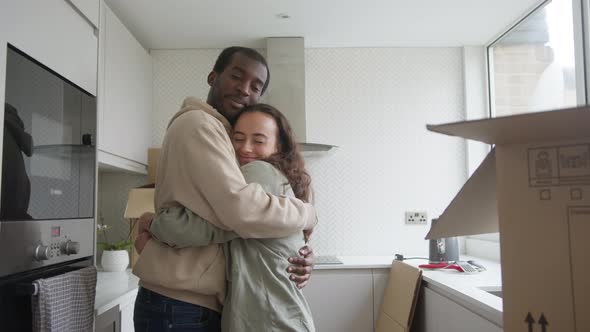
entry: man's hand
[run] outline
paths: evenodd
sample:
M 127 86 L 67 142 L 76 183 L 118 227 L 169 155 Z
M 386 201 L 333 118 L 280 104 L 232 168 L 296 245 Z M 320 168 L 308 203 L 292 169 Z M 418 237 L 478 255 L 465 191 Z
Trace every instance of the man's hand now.
M 136 250 L 140 255 L 148 241 L 152 238 L 151 237 L 150 233 L 146 232 L 140 232 L 135 239 L 134 244 Z
M 150 212 L 146 212 L 142 214 L 137 222 L 138 231 L 138 235 L 144 232 L 150 233 L 150 228 L 154 215 L 155 214 Z
M 291 257 L 288 259 L 291 265 L 287 268 L 287 272 L 291 273 L 289 278 L 296 284 L 299 289 L 305 287 L 310 278 L 313 269 L 314 257 L 313 249 L 308 245 L 306 245 L 299 250 L 300 257 Z

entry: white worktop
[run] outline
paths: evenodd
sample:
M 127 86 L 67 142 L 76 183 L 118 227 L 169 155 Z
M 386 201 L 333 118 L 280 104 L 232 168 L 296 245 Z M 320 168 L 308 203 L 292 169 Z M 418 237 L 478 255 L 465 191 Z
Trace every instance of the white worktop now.
M 479 287 L 496 288 L 501 288 L 501 272 L 499 263 L 462 255 L 461 260 L 468 260 L 473 259 L 485 266 L 487 271 L 471 274 L 462 273 L 454 270 L 423 270 L 423 280 L 428 286 L 467 307 L 502 327 L 502 299 L 483 290 Z M 99 315 L 117 305 L 122 305 L 134 300 L 137 293 L 139 279 L 129 270 L 122 272 L 98 272 L 95 306 L 96 314 Z M 337 256 L 344 264 L 332 265 L 316 265 L 313 270 L 367 269 L 389 269 L 393 260 L 394 256 Z M 426 263 L 424 260 L 405 260 L 409 264 L 415 266 Z
M 501 265 L 497 262 L 461 255 L 461 261 L 474 260 L 486 267 L 487 271 L 470 274 L 464 273 L 454 270 L 433 270 L 423 269 L 423 280 L 428 287 L 448 297 L 502 327 L 502 299 L 479 288 L 482 287 L 490 290 L 501 289 Z M 314 269 L 319 270 L 362 269 L 389 269 L 395 256 L 336 256 L 344 264 L 336 264 L 316 265 Z M 405 263 L 416 266 L 427 263 L 427 260 L 406 260 Z
M 95 301 L 95 314 L 99 315 L 116 306 L 117 304 L 121 306 L 135 300 L 138 289 L 138 283 L 139 279 L 128 270 L 121 272 L 98 272 L 97 281 Z
M 343 264 L 317 264 L 314 266 L 314 270 L 329 270 L 352 269 L 369 269 L 390 268 L 393 260 L 395 256 L 336 256 Z

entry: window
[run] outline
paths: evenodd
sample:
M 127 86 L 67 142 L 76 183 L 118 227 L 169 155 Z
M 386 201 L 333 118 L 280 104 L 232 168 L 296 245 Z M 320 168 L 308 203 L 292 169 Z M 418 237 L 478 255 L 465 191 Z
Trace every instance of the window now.
M 487 47 L 489 100 L 490 116 L 503 116 L 571 107 L 586 104 L 586 86 L 584 70 L 584 46 L 582 40 L 582 2 L 578 0 L 554 0 L 544 2 Z M 465 251 L 470 255 L 496 260 L 500 260 L 499 233 L 465 237 Z
M 584 77 L 583 69 L 576 66 L 575 30 L 572 0 L 553 0 L 544 4 L 522 20 L 488 47 L 488 56 L 491 116 L 501 116 L 562 108 L 574 107 L 585 103 L 585 94 L 583 84 Z

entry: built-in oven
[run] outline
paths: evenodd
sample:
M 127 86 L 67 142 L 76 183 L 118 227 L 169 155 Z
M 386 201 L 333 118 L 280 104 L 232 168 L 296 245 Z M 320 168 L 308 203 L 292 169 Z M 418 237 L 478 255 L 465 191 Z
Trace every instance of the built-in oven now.
M 95 141 L 96 133 L 96 98 L 57 73 L 11 45 L 8 45 L 7 56 L 2 151 L 2 169 L 0 203 L 0 330 L 5 328 L 18 317 L 30 326 L 30 311 L 30 295 L 26 295 L 26 285 L 36 278 L 43 278 L 93 264 L 94 257 L 96 153 Z M 27 330 L 18 328 L 6 330 L 15 331 Z

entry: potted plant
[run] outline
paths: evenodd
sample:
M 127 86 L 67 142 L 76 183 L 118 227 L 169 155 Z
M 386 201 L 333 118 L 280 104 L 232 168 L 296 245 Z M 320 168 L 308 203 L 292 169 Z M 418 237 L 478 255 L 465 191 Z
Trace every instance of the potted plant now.
M 101 261 L 101 265 L 106 272 L 117 272 L 124 271 L 129 264 L 129 254 L 128 250 L 133 246 L 130 238 L 131 234 L 131 230 L 127 239 L 115 242 L 111 242 L 108 240 L 107 233 L 111 227 L 103 224 L 97 224 L 98 233 L 102 234 L 104 241 L 96 243 L 103 251 Z

